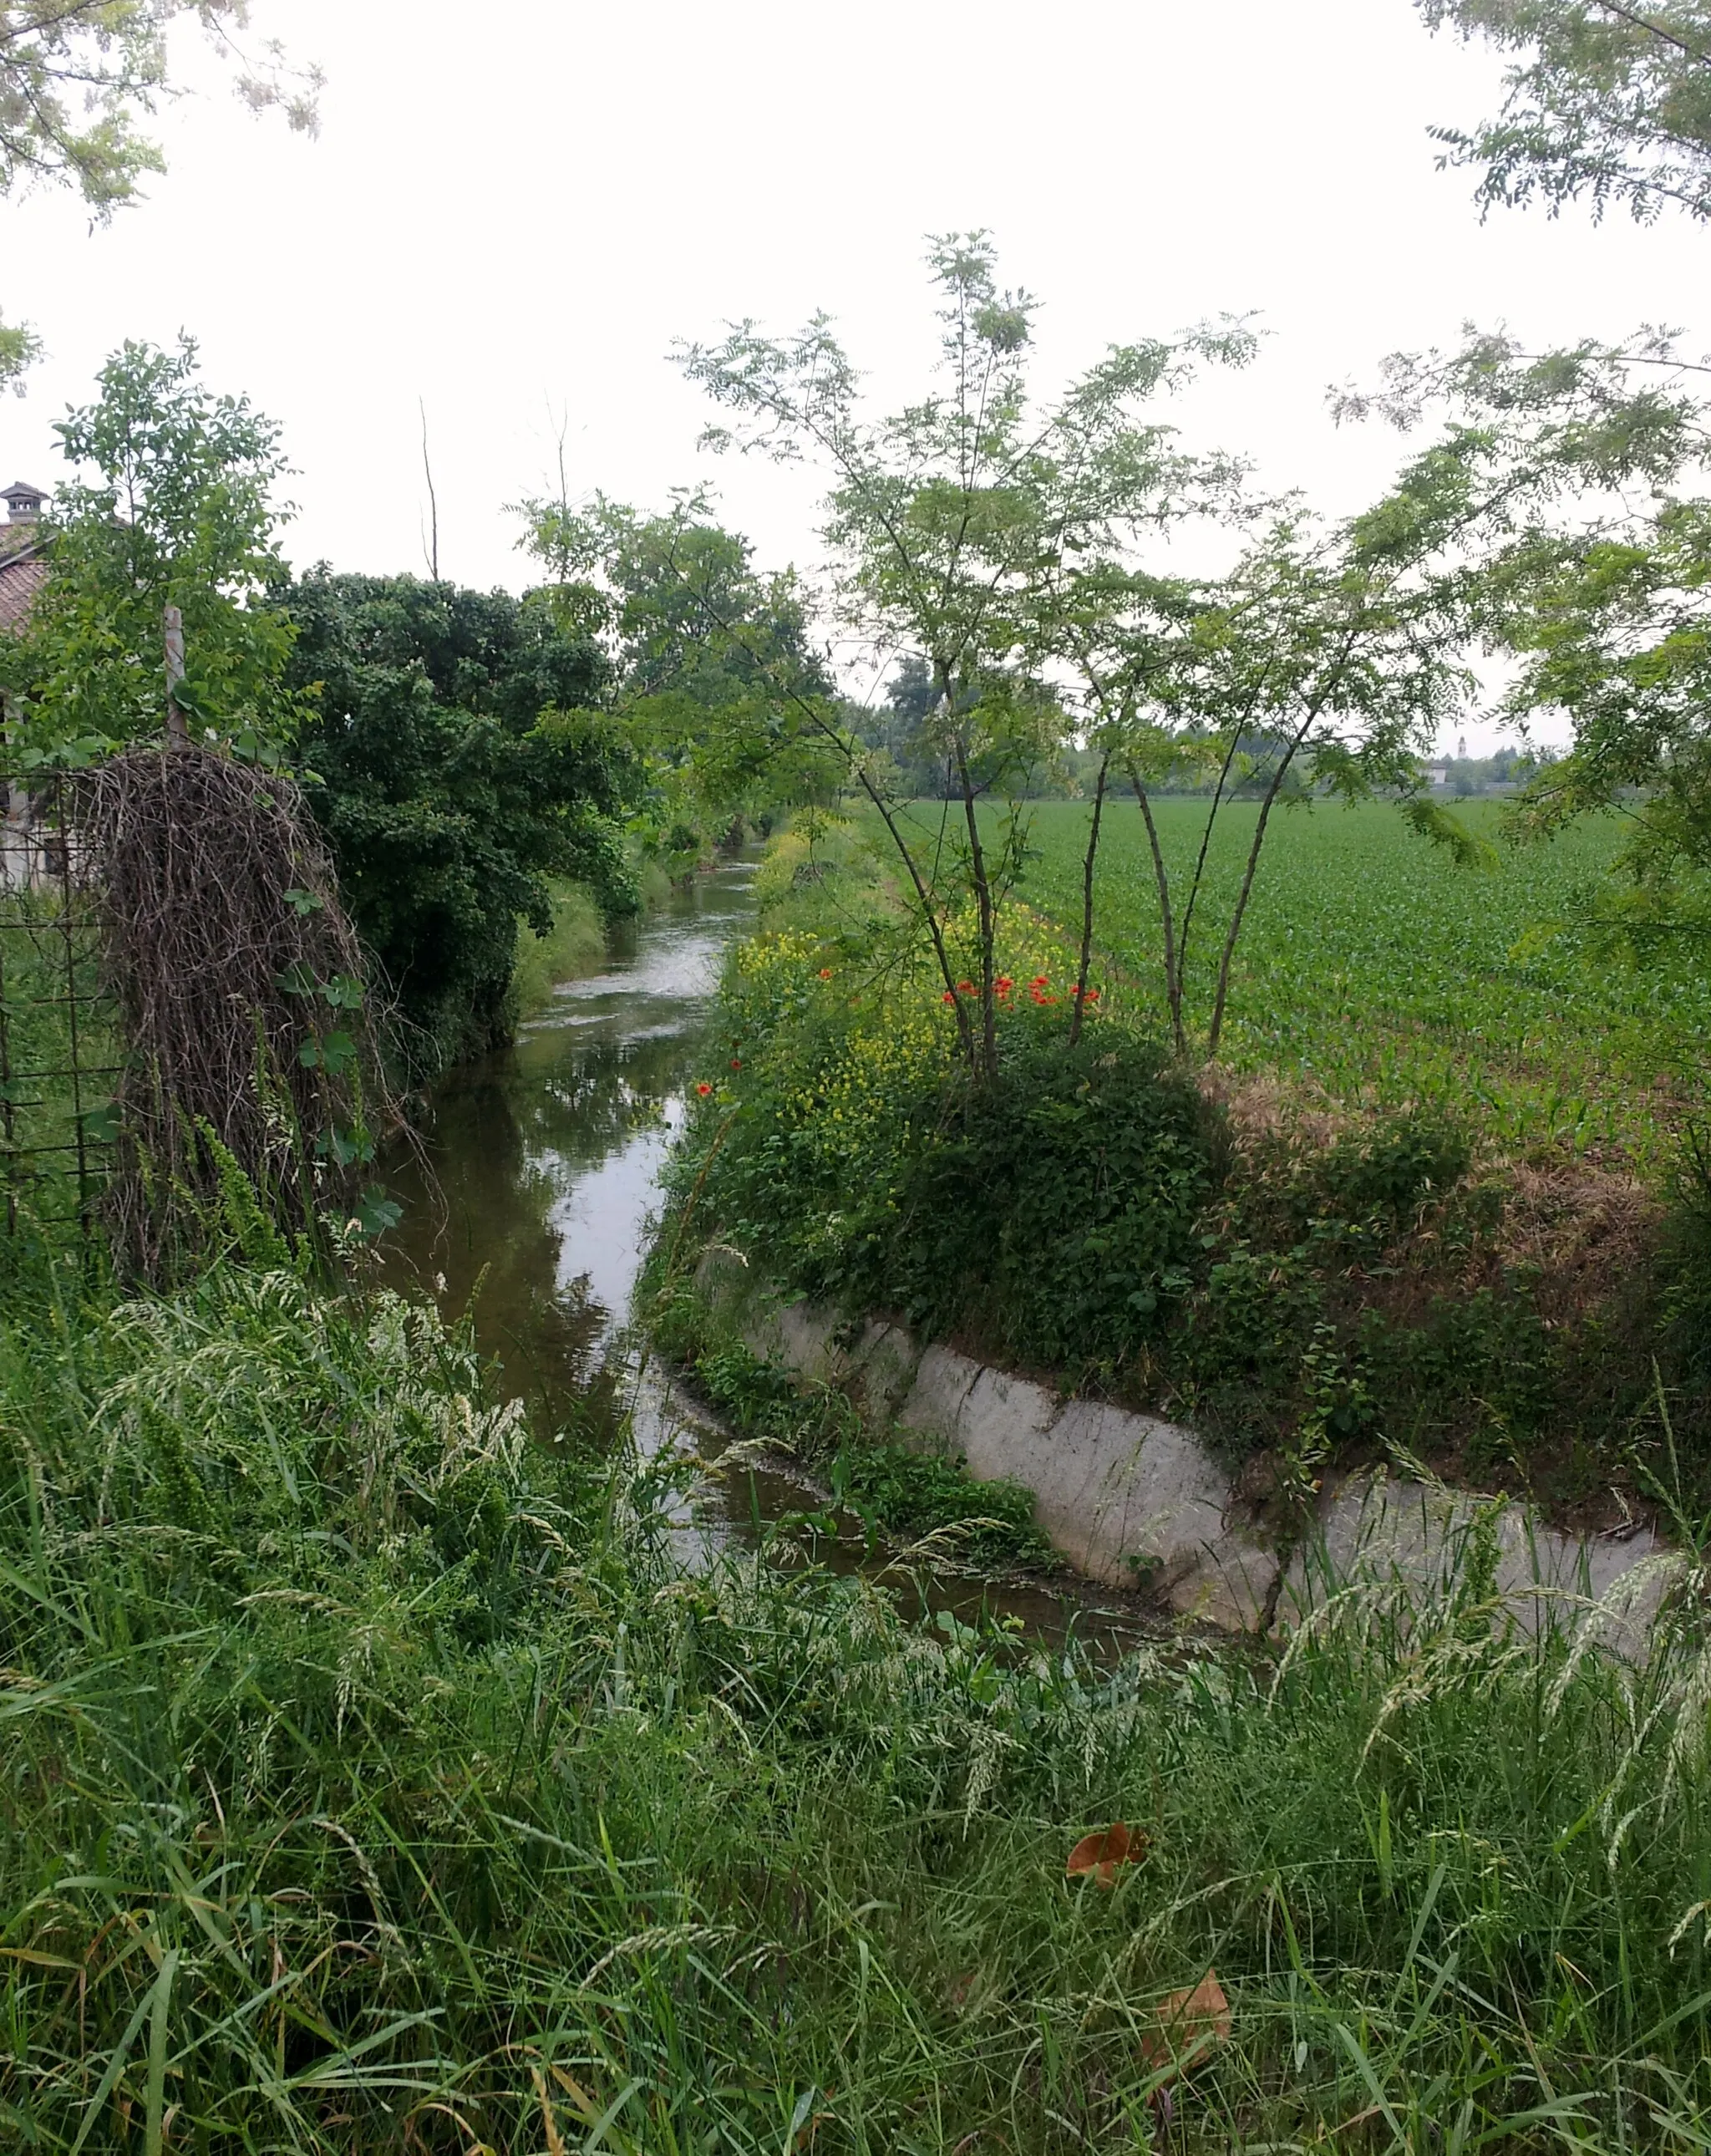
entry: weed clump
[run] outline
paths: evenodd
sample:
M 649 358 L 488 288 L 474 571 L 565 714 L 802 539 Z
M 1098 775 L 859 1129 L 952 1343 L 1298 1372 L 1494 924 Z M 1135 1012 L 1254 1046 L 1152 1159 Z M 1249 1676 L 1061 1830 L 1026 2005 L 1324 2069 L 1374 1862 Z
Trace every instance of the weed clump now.
M 649 1332 L 661 1349 L 689 1371 L 740 1437 L 776 1447 L 807 1466 L 826 1485 L 832 1507 L 856 1516 L 869 1537 L 918 1543 L 934 1537 L 936 1556 L 990 1573 L 1022 1569 L 1043 1573 L 1058 1568 L 1060 1561 L 1047 1535 L 1034 1523 L 1034 1495 L 1022 1486 L 1004 1481 L 973 1482 L 955 1462 L 877 1439 L 863 1427 L 848 1396 L 833 1386 L 808 1384 L 753 1351 L 721 1324 L 694 1291 L 679 1286 L 655 1299 L 650 1309 Z
M 1664 1224 L 1662 1273 L 1662 1315 L 1674 1357 L 1689 1383 L 1703 1389 L 1711 1389 L 1711 1151 L 1702 1132 L 1690 1129 L 1678 1165 Z
M 494 1399 L 467 1342 L 416 1304 L 325 1296 L 292 1267 L 222 1266 L 172 1297 L 88 1298 L 57 1280 L 0 1317 L 0 1703 L 5 1716 L 0 2120 L 18 2147 L 367 2152 L 724 2149 L 903 2150 L 980 2146 L 1117 2156 L 1156 2131 L 1154 2097 L 1169 2078 L 1181 2146 L 1311 2145 L 1380 2118 L 1396 2145 L 1662 2152 L 1698 2145 L 1711 2113 L 1711 1943 L 1705 1623 L 1687 1558 L 1663 1563 L 1664 1608 L 1643 1667 L 1593 1650 L 1605 1612 L 1531 1640 L 1492 1623 L 1480 1569 L 1404 1611 L 1391 1594 L 1340 1596 L 1282 1651 L 1150 1650 L 1111 1666 L 955 1622 L 914 1626 L 871 1583 L 728 1551 L 685 1573 L 671 1553 L 672 1469 L 578 1463 Z M 1216 2041 L 1186 2073 L 1159 2032 L 1216 1981 Z M 1077 1845 L 1119 1820 L 1139 1855 L 1100 1882 L 1065 1876 Z

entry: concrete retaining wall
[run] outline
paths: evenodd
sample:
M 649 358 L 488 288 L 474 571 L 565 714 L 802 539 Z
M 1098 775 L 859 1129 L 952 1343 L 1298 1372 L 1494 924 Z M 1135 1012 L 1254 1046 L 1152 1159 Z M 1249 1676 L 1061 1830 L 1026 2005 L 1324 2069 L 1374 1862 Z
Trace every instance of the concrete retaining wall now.
M 1008 1480 L 1034 1492 L 1037 1524 L 1077 1570 L 1106 1584 L 1145 1587 L 1183 1615 L 1236 1630 L 1299 1625 L 1332 1593 L 1361 1589 L 1379 1618 L 1432 1596 L 1457 1569 L 1475 1533 L 1492 1537 L 1494 1599 L 1525 1627 L 1581 1618 L 1595 1603 L 1605 1643 L 1616 1652 L 1639 1653 L 1661 1598 L 1683 1562 L 1642 1526 L 1615 1536 L 1575 1537 L 1550 1527 L 1530 1507 L 1365 1471 L 1329 1482 L 1321 1496 L 1318 1531 L 1288 1553 L 1237 1500 L 1229 1476 L 1190 1429 L 1100 1403 L 1072 1399 L 935 1344 L 923 1347 L 902 1326 L 852 1323 L 807 1302 L 778 1303 L 753 1292 L 738 1272 L 704 1264 L 700 1284 L 711 1301 L 728 1306 L 751 1349 L 809 1381 L 836 1384 L 849 1394 L 877 1436 L 900 1437 L 961 1461 L 976 1481 Z

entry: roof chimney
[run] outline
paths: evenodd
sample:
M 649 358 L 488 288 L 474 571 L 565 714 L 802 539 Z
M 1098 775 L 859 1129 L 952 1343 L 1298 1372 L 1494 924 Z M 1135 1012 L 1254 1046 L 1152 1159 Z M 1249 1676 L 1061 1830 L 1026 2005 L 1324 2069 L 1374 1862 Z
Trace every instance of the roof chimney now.
M 7 505 L 8 521 L 15 522 L 33 521 L 40 516 L 47 497 L 44 490 L 23 481 L 17 481 L 0 494 L 0 498 Z

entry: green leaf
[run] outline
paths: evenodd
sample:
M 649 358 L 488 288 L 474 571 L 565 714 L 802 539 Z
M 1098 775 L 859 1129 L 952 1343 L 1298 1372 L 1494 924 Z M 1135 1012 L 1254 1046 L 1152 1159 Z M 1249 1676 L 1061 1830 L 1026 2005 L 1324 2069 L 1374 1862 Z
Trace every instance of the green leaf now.
M 358 1202 L 355 1214 L 365 1235 L 372 1237 L 384 1234 L 397 1225 L 402 1217 L 402 1206 L 387 1194 L 383 1186 L 374 1185 L 366 1189 Z
M 305 1069 L 322 1069 L 330 1075 L 337 1075 L 350 1067 L 356 1060 L 358 1048 L 351 1035 L 342 1030 L 336 1030 L 323 1037 L 312 1037 L 303 1044 L 299 1052 L 299 1062 Z

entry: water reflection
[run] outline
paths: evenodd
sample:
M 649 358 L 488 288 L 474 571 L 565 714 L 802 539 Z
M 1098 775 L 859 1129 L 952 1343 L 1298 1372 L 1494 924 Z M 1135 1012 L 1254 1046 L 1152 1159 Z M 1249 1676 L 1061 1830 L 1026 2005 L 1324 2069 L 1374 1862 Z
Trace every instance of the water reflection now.
M 407 1209 L 387 1257 L 392 1276 L 433 1287 L 449 1313 L 473 1307 L 477 1340 L 499 1359 L 513 1387 L 529 1399 L 539 1426 L 584 1425 L 612 1391 L 604 1351 L 626 1317 L 657 1194 L 658 1172 L 695 1074 L 724 947 L 752 918 L 754 863 L 740 859 L 696 879 L 637 926 L 615 932 L 607 967 L 597 976 L 561 985 L 548 1010 L 525 1028 L 515 1047 L 452 1074 L 437 1091 L 422 1164 L 401 1161 L 391 1180 Z

